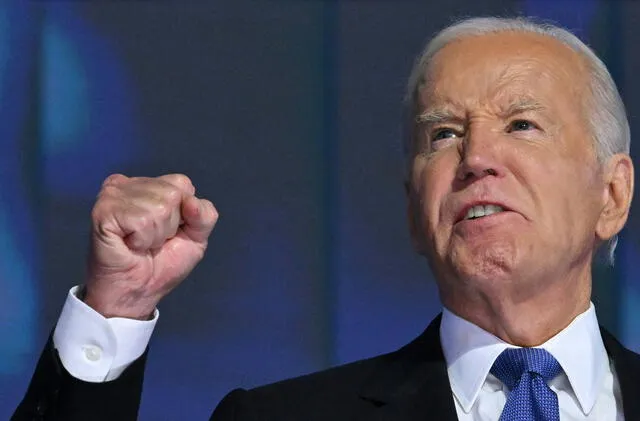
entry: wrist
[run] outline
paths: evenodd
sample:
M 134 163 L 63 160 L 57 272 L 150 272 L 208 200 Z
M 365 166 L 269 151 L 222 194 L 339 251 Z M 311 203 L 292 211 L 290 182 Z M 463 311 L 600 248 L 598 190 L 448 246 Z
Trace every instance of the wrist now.
M 94 310 L 106 318 L 112 318 L 116 317 L 132 319 L 144 321 L 152 320 L 157 304 L 156 300 L 146 299 L 131 291 L 118 294 L 107 294 L 95 292 L 86 286 L 82 286 L 77 293 L 77 297 Z

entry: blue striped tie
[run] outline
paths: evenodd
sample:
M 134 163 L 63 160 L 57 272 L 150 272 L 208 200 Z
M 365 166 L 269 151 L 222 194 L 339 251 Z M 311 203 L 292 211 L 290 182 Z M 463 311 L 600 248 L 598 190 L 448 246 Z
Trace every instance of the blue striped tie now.
M 557 394 L 551 390 L 546 383 L 563 371 L 556 359 L 546 350 L 539 348 L 511 348 L 505 350 L 499 355 L 491 369 L 491 373 L 504 383 L 510 391 L 499 421 L 559 421 L 559 411 Z

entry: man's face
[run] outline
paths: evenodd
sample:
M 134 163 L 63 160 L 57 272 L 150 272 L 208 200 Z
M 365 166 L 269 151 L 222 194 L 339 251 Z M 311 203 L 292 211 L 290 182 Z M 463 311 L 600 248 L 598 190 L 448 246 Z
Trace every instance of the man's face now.
M 559 276 L 580 275 L 590 269 L 591 254 L 596 242 L 595 226 L 603 206 L 603 183 L 587 120 L 586 103 L 589 99 L 586 65 L 579 55 L 555 40 L 535 34 L 505 32 L 465 38 L 450 44 L 437 53 L 426 75 L 426 81 L 419 93 L 418 107 L 419 133 L 410 178 L 410 197 L 414 223 L 413 230 L 422 251 L 428 255 L 446 302 L 446 295 L 483 284 L 516 289 L 526 296 L 544 285 L 536 281 L 555 282 Z

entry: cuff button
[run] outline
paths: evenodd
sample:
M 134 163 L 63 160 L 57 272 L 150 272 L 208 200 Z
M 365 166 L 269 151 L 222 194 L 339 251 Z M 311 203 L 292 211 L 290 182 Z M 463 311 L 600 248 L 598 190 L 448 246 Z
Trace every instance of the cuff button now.
M 100 347 L 93 345 L 87 345 L 83 347 L 84 356 L 88 361 L 92 362 L 96 362 L 100 360 L 102 356 L 102 350 Z

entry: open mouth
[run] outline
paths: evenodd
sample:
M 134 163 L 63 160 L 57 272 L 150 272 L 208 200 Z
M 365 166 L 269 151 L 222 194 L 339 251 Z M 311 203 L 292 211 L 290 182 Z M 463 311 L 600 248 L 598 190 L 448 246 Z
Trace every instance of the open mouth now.
M 505 211 L 505 209 L 498 205 L 486 204 L 488 205 L 479 205 L 470 207 L 462 219 L 463 220 L 470 220 L 482 218 L 491 215 Z

